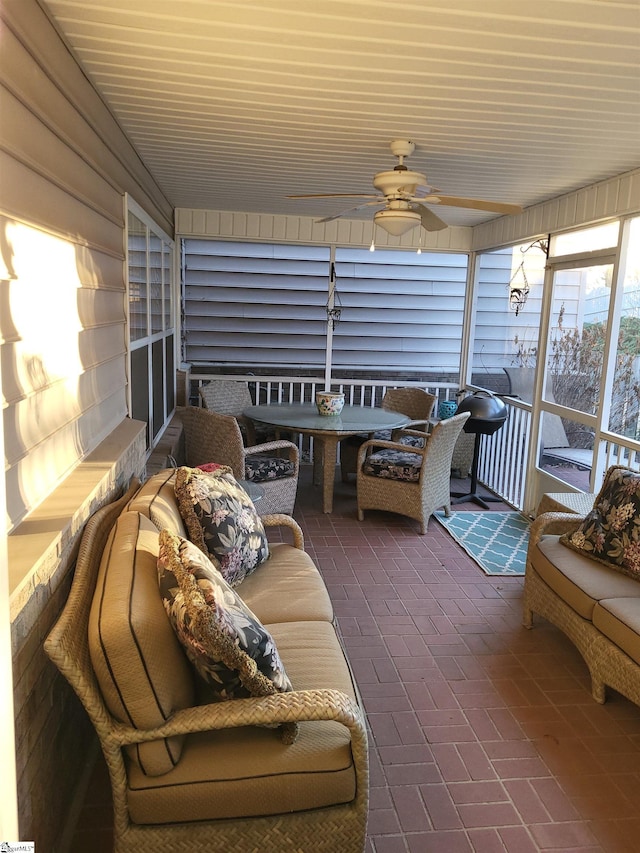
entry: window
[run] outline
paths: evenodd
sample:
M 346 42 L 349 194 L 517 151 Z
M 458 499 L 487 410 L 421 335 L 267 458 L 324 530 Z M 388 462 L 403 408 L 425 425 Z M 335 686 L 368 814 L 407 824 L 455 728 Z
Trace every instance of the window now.
M 609 431 L 640 441 L 640 216 L 629 223 L 628 248 L 626 255 L 621 300 L 620 323 L 615 355 L 615 365 L 609 417 Z
M 129 384 L 131 417 L 148 423 L 147 441 L 149 448 L 175 408 L 175 329 L 173 291 L 173 241 L 158 228 L 133 201 L 128 200 L 128 275 L 130 365 Z

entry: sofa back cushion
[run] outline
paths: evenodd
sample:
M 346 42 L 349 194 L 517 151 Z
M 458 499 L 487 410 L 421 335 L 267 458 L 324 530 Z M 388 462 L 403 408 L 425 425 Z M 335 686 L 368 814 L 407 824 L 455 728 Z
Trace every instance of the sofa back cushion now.
M 162 470 L 147 480 L 140 488 L 127 507 L 128 511 L 139 512 L 152 521 L 158 530 L 169 529 L 181 536 L 188 536 L 186 531 L 177 502 L 174 489 L 176 469 L 171 468 Z
M 122 512 L 111 532 L 102 559 L 90 615 L 88 634 L 90 656 L 99 686 L 110 712 L 119 721 L 141 729 L 148 729 L 162 724 L 178 710 L 194 704 L 194 682 L 191 668 L 167 616 L 158 590 L 157 569 L 159 534 L 154 524 L 138 512 Z M 170 772 L 179 760 L 182 748 L 182 738 L 170 738 L 129 747 L 129 755 L 146 775 L 154 776 Z
M 560 540 L 564 545 L 640 581 L 640 474 L 622 466 L 612 466 L 607 471 L 601 489 L 595 499 L 593 508 L 574 532 L 563 535 Z

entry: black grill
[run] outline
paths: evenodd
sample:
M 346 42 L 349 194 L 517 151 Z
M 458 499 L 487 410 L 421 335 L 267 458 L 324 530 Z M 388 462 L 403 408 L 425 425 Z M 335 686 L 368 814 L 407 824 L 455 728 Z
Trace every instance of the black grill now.
M 471 490 L 468 494 L 452 493 L 452 504 L 472 501 L 488 510 L 488 501 L 500 501 L 498 497 L 486 495 L 482 497 L 477 493 L 477 473 L 479 461 L 481 435 L 492 435 L 502 427 L 508 416 L 508 410 L 503 401 L 489 392 L 479 391 L 461 400 L 456 413 L 470 412 L 470 416 L 464 426 L 464 432 L 475 435 L 473 458 L 471 468 Z

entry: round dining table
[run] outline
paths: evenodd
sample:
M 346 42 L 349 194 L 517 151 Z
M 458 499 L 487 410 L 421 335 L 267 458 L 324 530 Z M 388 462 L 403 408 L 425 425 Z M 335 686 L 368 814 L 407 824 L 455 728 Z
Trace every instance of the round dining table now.
M 333 498 L 338 442 L 349 435 L 366 434 L 371 436 L 378 430 L 399 428 L 408 424 L 410 419 L 405 415 L 377 407 L 345 405 L 340 415 L 320 415 L 315 404 L 288 404 L 280 403 L 250 406 L 244 410 L 243 414 L 255 421 L 291 431 L 312 436 L 319 441 L 322 451 L 321 455 L 314 452 L 314 482 L 317 474 L 322 483 L 323 509 L 324 513 L 331 513 L 333 508 Z

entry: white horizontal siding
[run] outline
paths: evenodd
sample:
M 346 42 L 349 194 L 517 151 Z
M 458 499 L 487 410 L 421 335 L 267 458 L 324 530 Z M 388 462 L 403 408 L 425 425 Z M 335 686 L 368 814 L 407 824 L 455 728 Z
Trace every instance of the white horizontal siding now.
M 330 291 L 330 256 L 328 247 L 184 239 L 183 271 L 185 359 L 190 362 L 290 367 L 295 364 L 306 369 L 321 369 L 325 363 L 328 334 L 326 310 Z M 344 370 L 352 369 L 454 372 L 458 369 L 466 282 L 467 254 L 451 253 L 367 250 L 338 247 L 335 252 L 335 306 L 341 309 L 341 317 L 332 330 L 332 363 Z
M 503 245 L 513 244 L 537 236 L 583 226 L 606 219 L 640 212 L 640 168 L 592 185 L 528 208 L 518 215 L 501 217 L 473 228 L 473 249 L 477 251 Z
M 173 210 L 37 3 L 2 4 L 2 67 L 0 73 L 0 172 L 3 181 L 0 202 L 5 288 L 2 309 L 2 400 L 6 473 L 7 525 L 9 531 L 36 506 L 126 417 L 126 336 L 123 195 L 128 191 L 171 232 Z
M 302 243 L 308 245 L 336 245 L 369 247 L 374 236 L 376 246 L 382 248 L 418 248 L 460 252 L 467 252 L 471 249 L 472 229 L 464 227 L 450 227 L 441 231 L 428 233 L 420 228 L 414 228 L 400 238 L 392 237 L 369 221 L 342 219 L 327 223 L 319 223 L 313 217 L 177 208 L 175 212 L 176 232 L 177 237 L 208 237 L 212 238 L 279 242 L 284 243 Z

